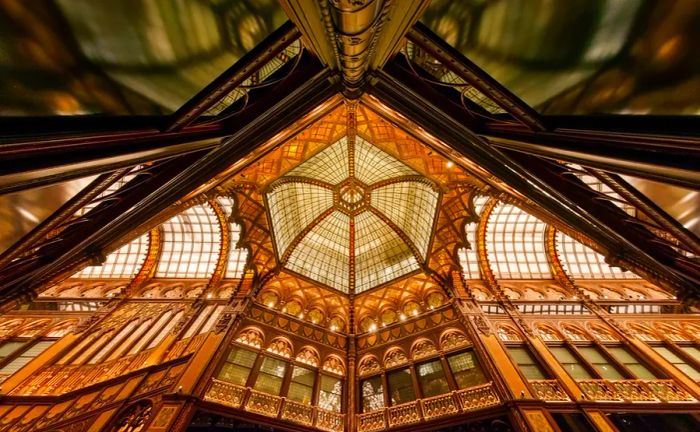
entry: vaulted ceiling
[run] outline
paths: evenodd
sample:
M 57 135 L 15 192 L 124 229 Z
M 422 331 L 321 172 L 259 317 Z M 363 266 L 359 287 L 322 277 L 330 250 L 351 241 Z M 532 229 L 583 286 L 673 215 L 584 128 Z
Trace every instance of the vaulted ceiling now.
M 515 0 L 501 2 L 271 1 L 198 2 L 188 6 L 84 2 L 0 3 L 1 43 L 5 52 L 0 89 L 0 194 L 5 251 L 0 256 L 0 293 L 5 301 L 28 295 L 88 265 L 103 262 L 109 253 L 167 221 L 172 238 L 185 236 L 182 226 L 221 226 L 220 220 L 238 220 L 258 275 L 288 273 L 347 294 L 367 292 L 366 299 L 406 285 L 442 285 L 451 277 L 458 250 L 469 245 L 469 221 L 487 219 L 493 231 L 481 233 L 495 245 L 535 233 L 577 253 L 570 237 L 600 253 L 609 264 L 629 270 L 687 299 L 700 295 L 699 243 L 696 228 L 700 157 L 698 40 L 700 6 L 690 0 L 655 6 L 633 1 L 531 6 Z M 542 250 L 526 250 L 532 258 L 512 267 L 505 261 L 515 252 L 503 246 L 495 269 L 498 274 L 547 273 Z M 191 250 L 185 273 L 225 268 L 220 253 Z M 180 264 L 170 259 L 153 271 L 166 275 Z M 663 199 L 671 193 L 685 202 L 678 210 Z M 477 195 L 494 198 L 481 203 L 483 214 L 474 210 Z M 556 227 L 542 232 L 537 222 Z M 227 254 L 238 245 L 226 243 Z

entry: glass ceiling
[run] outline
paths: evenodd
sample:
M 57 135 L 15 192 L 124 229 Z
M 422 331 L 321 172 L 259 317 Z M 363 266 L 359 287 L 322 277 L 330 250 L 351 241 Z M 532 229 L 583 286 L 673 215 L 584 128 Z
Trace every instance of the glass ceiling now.
M 469 1 L 433 0 L 421 20 L 434 32 L 531 106 L 545 114 L 653 114 L 696 115 L 700 113 L 700 80 L 698 74 L 697 18 L 700 11 L 700 1 L 682 0 L 673 2 L 636 0 L 566 1 L 525 1 L 521 0 Z
M 426 259 L 439 198 L 439 193 L 430 181 L 396 159 L 360 137 L 352 141 L 344 137 L 272 183 L 266 195 L 278 257 L 288 269 L 343 292 L 362 292 L 417 270 Z
M 204 1 L 148 0 L 142 1 L 38 0 L 29 2 L 0 3 L 0 115 L 68 115 L 91 114 L 126 115 L 166 114 L 176 110 L 287 20 L 277 0 L 216 0 Z

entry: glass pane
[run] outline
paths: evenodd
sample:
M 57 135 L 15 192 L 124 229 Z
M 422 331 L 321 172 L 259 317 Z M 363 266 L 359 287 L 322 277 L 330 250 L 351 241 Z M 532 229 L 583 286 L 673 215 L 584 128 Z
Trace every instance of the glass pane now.
M 9 341 L 4 343 L 0 347 L 0 358 L 4 358 L 13 353 L 20 348 L 25 345 L 26 342 L 14 341 Z
M 375 377 L 362 381 L 360 386 L 362 397 L 362 411 L 367 412 L 379 409 L 384 407 L 384 397 L 383 393 L 384 391 L 381 377 Z
M 294 382 L 291 382 L 288 393 L 287 398 L 294 401 L 308 405 L 312 402 L 311 401 L 313 391 L 313 387 Z
M 527 379 L 544 379 L 547 378 L 537 362 L 528 350 L 527 348 L 521 347 L 513 347 L 509 348 L 509 352 Z
M 238 385 L 245 386 L 247 380 L 250 373 L 250 368 L 229 363 L 225 363 L 220 372 L 219 373 L 218 378 Z
M 269 357 L 264 357 L 260 370 L 262 372 L 281 378 L 283 378 L 286 371 L 287 364 L 283 361 Z
M 314 371 L 303 367 L 295 366 L 292 373 L 292 382 L 296 382 L 308 386 L 313 386 L 315 379 L 315 375 L 316 375 Z
M 448 362 L 458 387 L 461 389 L 474 386 L 485 383 L 486 379 L 479 365 L 473 352 L 469 351 L 447 357 Z
M 431 397 L 449 392 L 450 390 L 445 377 L 441 362 L 439 359 L 431 362 L 418 365 L 417 370 L 418 377 L 424 397 Z
M 629 350 L 623 347 L 610 347 L 608 350 L 616 359 L 622 363 L 639 379 L 654 379 L 658 377 L 655 374 L 638 360 Z
M 692 356 L 692 357 L 696 359 L 700 359 L 700 349 L 697 348 L 692 346 L 681 346 L 680 349 Z
M 340 412 L 342 391 L 342 380 L 327 376 L 322 375 L 321 380 L 318 404 L 320 408 L 331 411 Z
M 594 368 L 600 375 L 603 379 L 623 379 L 626 377 L 595 348 L 593 347 L 582 347 L 578 349 L 582 355 Z
M 571 377 L 575 379 L 590 379 L 594 377 L 580 364 L 578 360 L 568 348 L 564 347 L 550 347 L 549 349 L 562 366 Z
M 596 348 L 590 347 L 577 347 L 582 356 L 589 362 L 593 364 L 600 363 L 608 363 L 608 361 Z
M 281 388 L 282 382 L 282 378 L 272 375 L 265 373 L 260 372 L 258 376 L 254 385 L 254 389 L 256 390 L 274 395 L 279 395 Z
M 536 365 L 520 365 L 519 367 L 526 379 L 531 380 L 537 380 L 546 379 L 546 377 L 540 368 Z
M 674 364 L 683 363 L 683 360 L 677 355 L 669 349 L 665 347 L 656 346 L 652 348 L 666 360 Z
M 694 367 L 690 365 L 683 363 L 678 363 L 680 364 L 675 364 L 676 367 L 691 378 L 695 380 L 700 380 L 700 371 L 699 371 Z
M 410 370 L 408 369 L 405 369 L 393 372 L 388 374 L 388 380 L 391 403 L 392 405 L 396 405 L 415 400 L 416 396 L 414 390 Z
M 241 348 L 233 348 L 229 354 L 227 361 L 233 363 L 248 367 L 252 367 L 257 357 L 257 353 L 252 351 Z

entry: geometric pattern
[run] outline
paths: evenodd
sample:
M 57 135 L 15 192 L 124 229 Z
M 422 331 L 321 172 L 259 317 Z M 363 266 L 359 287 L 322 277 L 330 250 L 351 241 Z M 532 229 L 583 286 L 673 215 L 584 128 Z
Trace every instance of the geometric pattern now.
M 419 269 L 426 261 L 440 193 L 432 182 L 392 156 L 357 135 L 352 139 L 345 136 L 270 184 L 265 196 L 273 233 L 277 258 L 289 270 L 345 293 L 365 291 Z

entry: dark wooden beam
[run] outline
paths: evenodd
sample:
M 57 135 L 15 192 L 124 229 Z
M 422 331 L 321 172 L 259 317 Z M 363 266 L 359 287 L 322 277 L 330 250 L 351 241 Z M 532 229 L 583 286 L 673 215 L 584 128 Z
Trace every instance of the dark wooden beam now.
M 181 129 L 191 123 L 234 89 L 239 86 L 249 77 L 281 52 L 302 35 L 291 22 L 287 22 L 269 36 L 261 43 L 247 53 L 230 68 L 223 73 L 174 113 L 167 122 L 166 131 L 170 132 Z
M 424 82 L 417 82 L 401 55 L 385 68 L 371 92 L 389 106 L 452 147 L 463 156 L 478 164 L 540 207 L 557 216 L 565 224 L 578 230 L 617 257 L 632 261 L 665 281 L 680 291 L 699 293 L 700 275 L 687 272 L 681 263 L 685 261 L 675 250 L 655 242 L 653 234 L 640 226 L 625 223 L 624 213 L 612 204 L 594 199 L 593 192 L 587 193 L 585 187 L 567 187 L 555 165 L 531 156 L 512 152 L 507 154 L 495 148 L 465 125 L 465 115 L 456 115 L 454 110 L 442 109 L 439 103 L 440 93 Z
M 99 256 L 113 243 L 138 226 L 155 216 L 239 159 L 244 157 L 305 114 L 340 90 L 329 84 L 329 75 L 314 57 L 308 56 L 292 74 L 276 85 L 259 90 L 252 104 L 228 119 L 231 136 L 213 151 L 201 151 L 160 162 L 154 166 L 150 173 L 138 176 L 125 186 L 125 194 L 98 206 L 82 218 L 84 223 L 69 226 L 59 236 L 31 255 L 15 261 L 9 266 L 0 270 L 0 295 L 6 298 L 18 293 L 30 293 L 53 275 L 60 273 L 92 256 Z
M 532 108 L 458 51 L 435 34 L 426 26 L 419 22 L 407 33 L 407 39 L 423 49 L 462 79 L 481 92 L 489 97 L 502 108 L 529 128 L 536 131 L 546 130 L 545 120 Z
M 66 149 L 62 151 L 48 151 L 46 155 L 36 154 L 30 157 L 14 161 L 10 158 L 0 164 L 0 194 L 8 193 L 107 172 L 122 168 L 159 160 L 215 147 L 221 142 L 221 138 L 211 138 L 186 142 L 178 142 L 187 139 L 188 133 L 176 137 L 166 138 L 161 140 L 149 139 L 144 142 L 121 143 L 114 146 L 97 141 L 93 141 L 88 149 L 73 151 Z
M 639 133 L 629 133 L 587 130 L 557 129 L 553 131 L 535 133 L 523 130 L 487 130 L 482 130 L 482 135 L 498 148 L 572 163 L 609 172 L 625 174 L 695 189 L 700 188 L 700 138 L 683 136 L 664 136 Z

